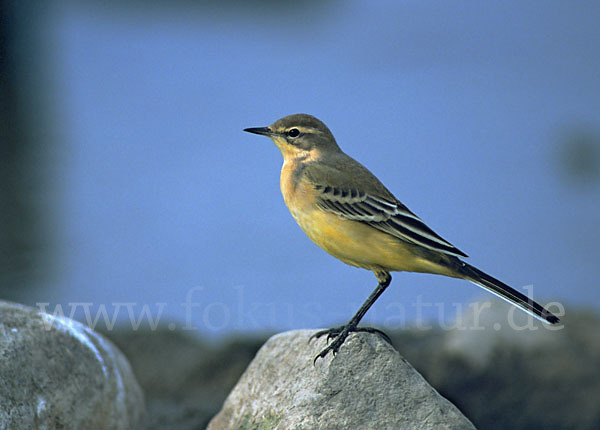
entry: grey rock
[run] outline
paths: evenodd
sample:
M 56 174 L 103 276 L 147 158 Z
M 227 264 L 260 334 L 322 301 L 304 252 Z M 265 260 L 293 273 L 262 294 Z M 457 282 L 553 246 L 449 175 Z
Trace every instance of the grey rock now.
M 224 401 L 237 382 L 268 336 L 248 335 L 241 337 L 232 337 L 218 343 L 204 341 L 195 332 L 184 330 L 172 330 L 167 323 L 154 328 L 132 330 L 131 325 L 126 325 L 104 332 L 119 348 L 127 357 L 145 394 L 147 411 L 145 418 L 145 430 L 164 430 L 168 429 L 187 430 L 205 429 L 211 419 L 220 409 Z
M 63 428 L 110 429 L 132 429 L 141 428 L 143 424 L 144 408 L 143 394 L 136 381 L 126 359 L 112 343 L 86 326 L 70 319 L 49 315 L 37 309 L 17 304 L 0 301 L 0 428 L 33 428 L 56 429 Z
M 232 429 L 311 429 L 315 428 L 346 429 L 474 429 L 472 423 L 454 406 L 429 385 L 421 375 L 388 344 L 377 335 L 362 333 L 351 334 L 336 356 L 329 355 L 313 364 L 313 358 L 326 344 L 324 339 L 308 341 L 314 331 L 300 330 L 275 335 L 263 346 L 225 402 L 223 407 L 207 426 L 210 430 Z

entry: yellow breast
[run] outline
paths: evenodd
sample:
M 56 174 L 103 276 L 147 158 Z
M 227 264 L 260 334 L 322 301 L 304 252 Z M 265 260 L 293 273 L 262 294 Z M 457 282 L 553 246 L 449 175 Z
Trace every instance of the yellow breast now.
M 316 196 L 317 192 L 312 185 L 298 175 L 296 171 L 298 164 L 293 161 L 286 161 L 282 167 L 281 176 L 281 189 L 284 200 L 291 214 L 302 229 L 314 243 L 333 256 L 350 265 L 372 270 L 405 271 L 436 273 L 446 272 L 444 268 L 435 266 L 414 253 L 414 246 L 364 223 L 342 218 L 332 213 L 324 211 L 316 206 Z

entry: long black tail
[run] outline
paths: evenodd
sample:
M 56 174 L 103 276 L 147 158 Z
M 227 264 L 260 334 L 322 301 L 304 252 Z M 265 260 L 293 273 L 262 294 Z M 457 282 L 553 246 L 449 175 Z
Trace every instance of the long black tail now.
M 466 263 L 462 262 L 462 266 L 460 270 L 466 279 L 484 288 L 503 299 L 513 304 L 541 320 L 548 323 L 555 324 L 559 322 L 559 318 L 554 315 L 542 306 L 518 291 L 478 269 Z

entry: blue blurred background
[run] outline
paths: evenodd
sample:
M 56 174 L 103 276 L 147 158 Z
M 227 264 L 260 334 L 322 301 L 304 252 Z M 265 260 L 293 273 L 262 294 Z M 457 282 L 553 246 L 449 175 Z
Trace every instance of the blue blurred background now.
M 594 1 L 484 2 L 387 1 L 221 2 L 141 2 L 57 1 L 44 3 L 25 1 L 6 3 L 2 25 L 2 269 L 1 297 L 85 318 L 86 309 L 96 318 L 104 308 L 110 318 L 143 320 L 143 308 L 153 318 L 210 336 L 227 333 L 330 326 L 349 319 L 377 283 L 370 272 L 346 266 L 315 246 L 297 226 L 284 205 L 279 189 L 280 153 L 269 140 L 241 132 L 243 128 L 268 125 L 282 116 L 303 111 L 317 116 L 329 126 L 343 149 L 371 169 L 403 202 L 445 238 L 470 255 L 470 262 L 516 287 L 533 286 L 534 298 L 545 303 L 556 299 L 567 308 L 584 305 L 598 309 L 598 259 L 600 191 L 600 4 Z M 484 292 L 467 282 L 432 276 L 397 273 L 390 288 L 365 317 L 365 321 L 385 327 L 405 327 L 422 320 L 447 320 Z

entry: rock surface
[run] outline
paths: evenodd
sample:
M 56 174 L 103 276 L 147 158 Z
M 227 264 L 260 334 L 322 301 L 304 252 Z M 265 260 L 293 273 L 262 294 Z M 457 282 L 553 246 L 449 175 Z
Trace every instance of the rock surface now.
M 334 358 L 330 355 L 313 365 L 313 358 L 325 345 L 325 339 L 308 341 L 313 331 L 301 330 L 275 335 L 263 346 L 225 402 L 221 412 L 211 420 L 208 428 L 212 430 L 255 428 L 281 429 L 312 428 L 345 429 L 351 428 L 372 429 L 473 429 L 471 422 L 453 405 L 434 390 L 417 371 L 389 345 L 375 335 L 363 333 L 352 334 Z
M 164 430 L 168 429 L 187 430 L 206 429 L 210 420 L 220 410 L 224 401 L 260 348 L 269 337 L 265 335 L 230 338 L 218 343 L 205 341 L 192 332 L 183 330 L 172 330 L 167 325 L 133 331 L 130 325 L 104 332 L 128 358 L 138 381 L 143 389 L 146 401 L 145 429 L 150 430 Z
M 75 321 L 46 314 L 36 309 L 13 303 L 0 302 L 0 428 L 43 428 L 47 429 L 70 428 L 98 429 L 103 428 L 135 429 L 143 426 L 144 404 L 143 395 L 124 356 L 111 342 L 89 328 Z

